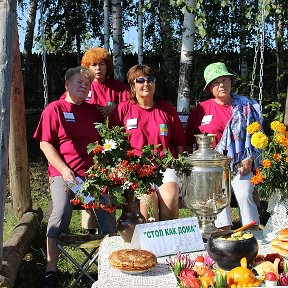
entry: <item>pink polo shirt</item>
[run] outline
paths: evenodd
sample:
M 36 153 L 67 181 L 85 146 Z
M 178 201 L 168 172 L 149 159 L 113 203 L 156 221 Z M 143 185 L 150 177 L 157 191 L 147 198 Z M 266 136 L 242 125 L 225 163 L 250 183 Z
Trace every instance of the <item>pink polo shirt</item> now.
M 129 86 L 123 82 L 110 78 L 106 78 L 105 81 L 101 82 L 101 83 L 93 81 L 90 87 L 90 91 L 87 98 L 85 100 L 87 103 L 92 104 L 99 106 L 109 106 L 114 104 L 118 104 L 121 102 L 128 100 L 129 95 L 130 91 Z M 66 91 L 61 97 L 61 99 L 65 99 L 66 95 Z
M 100 136 L 95 126 L 95 122 L 103 122 L 103 116 L 97 108 L 84 102 L 80 105 L 73 104 L 68 102 L 64 99 L 60 99 L 50 103 L 43 111 L 40 120 L 33 137 L 39 141 L 45 141 L 53 145 L 63 160 L 74 172 L 77 176 L 85 176 L 85 172 L 93 163 L 92 156 L 87 154 L 87 144 L 97 141 L 100 141 Z M 49 176 L 61 176 L 61 173 L 53 166 L 49 162 L 48 171 Z
M 218 144 L 223 134 L 225 128 L 232 115 L 232 105 L 221 105 L 216 103 L 213 98 L 198 104 L 190 113 L 186 127 L 185 133 L 186 147 L 196 143 L 195 134 L 202 134 L 206 132 L 210 134 L 216 134 L 216 139 L 214 144 L 214 148 Z
M 170 150 L 174 157 L 177 157 L 175 147 L 184 145 L 185 141 L 184 131 L 181 122 L 174 106 L 168 102 L 163 100 L 156 100 L 153 107 L 149 109 L 143 109 L 137 104 L 130 101 L 126 101 L 119 104 L 113 111 L 109 119 L 109 124 L 112 126 L 126 126 L 126 132 L 130 134 L 129 139 L 132 147 L 135 151 L 135 155 L 141 155 L 141 150 L 144 145 L 152 144 L 156 145 L 160 144 L 165 148 Z

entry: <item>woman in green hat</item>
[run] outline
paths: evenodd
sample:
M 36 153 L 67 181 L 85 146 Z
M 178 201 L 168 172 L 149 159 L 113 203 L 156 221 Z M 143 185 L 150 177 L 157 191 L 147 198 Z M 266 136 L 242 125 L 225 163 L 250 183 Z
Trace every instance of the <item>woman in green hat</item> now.
M 224 150 L 228 150 L 228 156 L 232 157 L 231 167 L 233 178 L 231 183 L 235 197 L 238 203 L 241 220 L 243 225 L 247 224 L 255 220 L 259 225 L 259 215 L 256 204 L 253 199 L 253 186 L 250 180 L 253 175 L 252 171 L 257 165 L 259 153 L 251 144 L 249 135 L 246 130 L 247 126 L 255 121 L 261 122 L 261 114 L 260 105 L 254 100 L 232 93 L 231 77 L 236 76 L 232 73 L 230 73 L 224 63 L 219 62 L 208 65 L 205 69 L 204 76 L 206 83 L 204 91 L 212 95 L 211 99 L 199 103 L 190 113 L 186 128 L 186 147 L 190 153 L 194 144 L 196 144 L 195 134 L 209 133 L 216 134 L 215 149 L 222 154 Z M 224 229 L 230 229 L 232 225 L 230 207 L 219 213 L 215 222 L 216 227 Z

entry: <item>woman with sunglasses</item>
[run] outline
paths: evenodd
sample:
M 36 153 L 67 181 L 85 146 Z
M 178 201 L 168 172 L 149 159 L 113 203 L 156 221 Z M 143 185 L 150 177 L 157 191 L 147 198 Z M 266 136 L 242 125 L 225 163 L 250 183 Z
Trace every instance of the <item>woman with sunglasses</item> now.
M 176 111 L 173 105 L 167 101 L 155 99 L 156 85 L 156 71 L 152 68 L 146 65 L 135 65 L 128 71 L 127 76 L 131 91 L 131 96 L 128 101 L 120 103 L 113 111 L 110 117 L 109 122 L 111 126 L 125 126 L 129 137 L 130 142 L 135 154 L 140 155 L 143 146 L 151 144 L 157 145 L 160 144 L 162 149 L 164 148 L 169 149 L 175 158 L 179 155 L 183 153 L 185 140 L 183 127 Z M 156 193 L 152 194 L 154 205 L 154 216 L 155 220 L 165 220 L 178 218 L 179 208 L 179 180 L 175 173 L 175 169 L 167 169 L 163 174 L 163 184 L 155 189 Z M 142 214 L 148 219 L 148 208 L 150 199 L 143 199 L 140 205 Z M 163 153 L 163 149 L 159 154 Z

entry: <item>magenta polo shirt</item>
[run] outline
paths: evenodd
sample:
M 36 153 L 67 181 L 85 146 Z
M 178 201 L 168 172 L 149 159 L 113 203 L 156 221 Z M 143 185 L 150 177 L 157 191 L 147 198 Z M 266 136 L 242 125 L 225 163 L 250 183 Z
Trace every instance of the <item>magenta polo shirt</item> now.
M 232 115 L 232 105 L 221 105 L 215 102 L 213 98 L 198 104 L 190 113 L 186 127 L 185 137 L 187 146 L 191 145 L 196 143 L 195 134 L 202 134 L 206 132 L 210 134 L 216 134 L 216 139 L 214 144 L 214 148 L 218 144 L 223 134 L 225 128 Z
M 168 102 L 163 100 L 156 100 L 153 107 L 149 109 L 143 109 L 137 104 L 130 101 L 126 101 L 119 104 L 113 111 L 109 119 L 109 124 L 112 126 L 126 126 L 126 131 L 130 134 L 129 139 L 132 147 L 135 151 L 136 155 L 140 155 L 143 145 L 153 144 L 156 145 L 161 144 L 165 148 L 169 148 L 174 157 L 177 157 L 175 147 L 180 146 L 184 146 L 185 140 L 184 131 L 181 122 L 174 106 Z
M 92 164 L 93 166 L 92 156 L 87 154 L 87 144 L 100 140 L 100 136 L 95 127 L 95 122 L 103 122 L 103 117 L 97 108 L 84 102 L 80 105 L 70 103 L 63 99 L 61 99 L 50 103 L 43 111 L 40 120 L 33 137 L 39 141 L 45 141 L 51 143 L 64 161 L 74 172 L 77 176 L 85 176 L 85 172 Z M 61 176 L 61 173 L 53 166 L 49 162 L 48 171 L 48 176 Z
M 109 106 L 113 104 L 118 104 L 121 102 L 128 100 L 129 95 L 130 91 L 129 86 L 123 82 L 119 81 L 115 79 L 108 78 L 104 81 L 100 83 L 93 81 L 90 87 L 90 90 L 88 96 L 85 100 L 87 103 L 92 104 L 99 106 Z M 65 99 L 66 95 L 66 91 L 61 97 L 60 99 Z

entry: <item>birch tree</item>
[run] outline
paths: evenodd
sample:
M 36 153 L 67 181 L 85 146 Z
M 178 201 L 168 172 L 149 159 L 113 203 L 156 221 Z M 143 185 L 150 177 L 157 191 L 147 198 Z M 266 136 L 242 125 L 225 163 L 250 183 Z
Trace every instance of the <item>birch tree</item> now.
M 138 15 L 137 19 L 138 25 L 137 24 L 138 46 L 138 64 L 143 64 L 143 27 L 143 13 L 142 8 L 143 10 L 143 4 L 144 0 L 139 0 L 138 7 Z
M 17 0 L 0 0 L 0 16 L 1 22 L 0 37 L 1 41 L 0 48 L 0 103 L 0 119 L 1 117 L 0 126 L 0 144 L 1 150 L 0 157 L 1 155 L 0 164 L 0 229 L 1 233 L 0 238 L 0 270 L 2 269 L 3 249 L 3 229 L 4 215 L 5 199 L 7 188 L 7 178 L 8 156 L 9 123 L 10 121 L 10 101 L 11 89 L 12 67 L 12 58 L 13 36 L 12 38 L 14 21 L 17 18 L 15 17 Z
M 24 76 L 25 82 L 23 83 L 29 83 L 30 71 L 30 61 L 32 53 L 33 42 L 34 38 L 34 33 L 35 25 L 37 10 L 38 0 L 30 0 L 29 7 L 28 15 L 26 23 L 26 27 L 25 38 L 23 54 L 23 60 Z M 27 94 L 27 87 L 25 87 L 25 91 Z
M 108 52 L 110 48 L 110 44 L 109 37 L 110 39 L 109 24 L 109 0 L 104 0 L 104 8 L 103 6 L 104 14 L 104 47 Z
M 186 3 L 187 5 L 185 11 L 183 24 L 183 28 L 182 43 L 180 60 L 179 81 L 178 93 L 177 104 L 177 112 L 189 112 L 189 107 L 191 98 L 192 76 L 192 64 L 194 48 L 195 32 L 195 13 L 192 11 L 195 7 L 195 0 L 187 0 Z
M 114 73 L 114 78 L 120 81 L 124 81 L 123 62 L 123 47 L 122 26 L 122 15 L 121 0 L 112 0 L 112 16 L 113 38 L 113 52 L 114 68 L 115 66 Z

